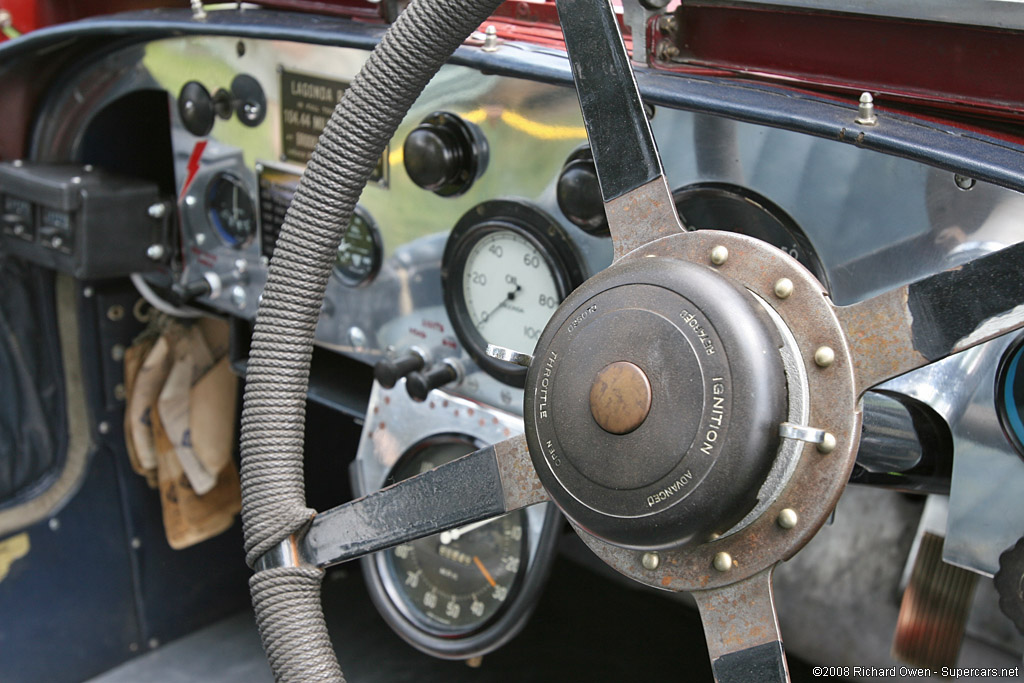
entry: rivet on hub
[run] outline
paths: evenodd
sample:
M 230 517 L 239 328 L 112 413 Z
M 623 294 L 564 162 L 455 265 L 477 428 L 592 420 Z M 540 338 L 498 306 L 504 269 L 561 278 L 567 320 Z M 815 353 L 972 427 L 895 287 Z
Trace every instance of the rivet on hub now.
M 660 555 L 656 552 L 645 552 L 641 559 L 642 566 L 647 570 L 652 571 L 657 569 L 660 565 Z
M 795 510 L 790 508 L 781 509 L 777 519 L 777 524 L 783 529 L 793 529 L 796 525 L 798 521 L 798 516 Z
M 834 363 L 835 357 L 835 352 L 830 346 L 821 346 L 815 351 L 814 360 L 817 365 L 822 368 L 828 368 Z
M 775 282 L 774 288 L 774 292 L 777 297 L 781 299 L 786 299 L 793 293 L 794 285 L 792 281 L 788 278 L 781 278 Z
M 817 446 L 818 451 L 823 454 L 830 454 L 835 448 L 837 443 L 836 438 L 833 434 L 826 432 L 824 435 L 823 439 Z
M 712 264 L 718 266 L 723 265 L 727 260 L 729 256 L 728 250 L 725 246 L 719 245 L 713 248 L 710 253 L 710 259 Z
M 725 552 L 720 552 L 715 555 L 713 562 L 713 565 L 716 570 L 720 572 L 725 572 L 730 570 L 733 565 L 733 560 L 730 554 Z

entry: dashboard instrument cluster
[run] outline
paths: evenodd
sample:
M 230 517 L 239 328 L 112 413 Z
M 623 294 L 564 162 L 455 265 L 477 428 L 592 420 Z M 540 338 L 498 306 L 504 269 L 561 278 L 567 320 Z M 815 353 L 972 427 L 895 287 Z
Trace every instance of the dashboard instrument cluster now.
M 316 334 L 318 349 L 377 368 L 369 403 L 350 409 L 366 419 L 352 471 L 360 495 L 521 431 L 525 370 L 486 355 L 489 343 L 530 354 L 553 311 L 577 286 L 612 262 L 612 247 L 575 91 L 564 84 L 496 74 L 450 63 L 430 82 L 383 153 L 338 248 Z M 206 308 L 247 325 L 253 322 L 286 211 L 325 122 L 369 53 L 362 49 L 261 39 L 169 37 L 112 52 L 103 62 L 82 66 L 78 89 L 68 87 L 46 104 L 62 128 L 39 127 L 34 156 L 46 162 L 74 158 L 78 138 L 65 131 L 85 130 L 98 113 L 139 91 L 166 94 L 174 192 L 166 207 L 177 223 L 172 255 L 151 253 L 145 278 L 159 291 L 179 293 L 182 305 Z M 660 106 L 651 106 L 651 123 L 682 222 L 689 229 L 735 230 L 786 250 L 825 285 L 837 305 L 851 304 L 959 263 L 963 255 L 1019 242 L 1024 196 L 986 183 L 962 183 L 945 171 L 832 140 Z M 544 577 L 560 518 L 551 506 L 540 506 L 395 548 L 364 560 L 373 601 L 395 630 L 418 648 L 442 657 L 463 658 L 486 652 L 509 639 L 528 614 Z M 1021 345 L 997 339 L 965 360 L 972 383 L 934 369 L 901 377 L 891 388 L 933 406 L 968 447 L 953 474 L 949 548 L 958 564 L 991 572 L 1000 537 L 979 546 L 975 529 L 957 525 L 979 502 L 965 493 L 992 471 L 992 454 L 1020 453 L 1023 444 Z M 36 247 L 62 251 L 69 263 L 88 226 L 59 220 L 31 189 L 0 196 L 3 213 L 0 235 L 31 257 Z M 967 427 L 962 407 L 985 401 L 993 418 L 983 431 Z M 1014 470 L 1002 468 L 1001 491 L 1018 491 L 1024 477 L 1014 457 Z M 60 242 L 35 243 L 43 230 L 60 230 Z M 569 74 L 564 57 L 549 54 L 551 69 Z M 995 521 L 999 529 L 1019 529 L 1024 517 Z M 1020 505 L 989 505 L 1001 515 Z M 134 270 L 146 249 L 127 260 Z M 155 222 L 153 234 L 174 230 Z M 142 205 L 153 206 L 150 187 Z

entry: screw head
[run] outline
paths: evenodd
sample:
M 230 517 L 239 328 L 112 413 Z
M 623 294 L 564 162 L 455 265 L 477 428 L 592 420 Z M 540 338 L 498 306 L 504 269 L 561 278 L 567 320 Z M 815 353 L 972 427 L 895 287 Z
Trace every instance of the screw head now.
M 53 517 L 55 518 L 50 518 L 48 522 L 48 526 L 50 530 L 55 532 L 59 530 L 61 525 L 59 518 Z
M 148 215 L 153 218 L 157 219 L 163 217 L 166 213 L 166 206 L 162 202 L 158 202 L 149 206 L 147 210 Z
M 713 562 L 713 565 L 716 570 L 720 572 L 725 572 L 730 570 L 733 565 L 733 560 L 730 554 L 725 552 L 720 552 L 715 555 Z
M 647 570 L 652 571 L 657 569 L 660 565 L 660 555 L 656 552 L 645 552 L 641 559 L 642 566 Z
M 247 302 L 247 295 L 244 287 L 237 285 L 232 288 L 231 295 L 231 301 L 238 309 L 245 309 Z
M 722 265 L 728 260 L 729 252 L 727 248 L 721 244 L 713 248 L 710 253 L 710 259 L 712 264 L 718 266 Z
M 71 184 L 81 184 L 82 180 L 82 178 L 78 176 L 75 176 L 70 179 Z
M 834 450 L 837 444 L 836 438 L 833 434 L 826 432 L 821 443 L 817 444 L 817 450 L 823 454 L 829 454 Z
M 835 362 L 835 352 L 830 346 L 821 346 L 814 352 L 814 360 L 816 365 L 822 368 L 828 368 Z
M 101 421 L 98 425 L 98 430 L 100 434 L 108 434 L 110 431 L 110 424 L 106 421 Z
M 775 282 L 774 288 L 774 292 L 777 297 L 781 299 L 786 299 L 794 292 L 794 283 L 788 278 L 781 278 Z
M 777 521 L 778 526 L 784 529 L 793 529 L 796 525 L 798 521 L 798 516 L 795 510 L 790 508 L 786 508 L 781 510 L 778 516 Z
M 954 174 L 954 181 L 956 185 L 960 190 L 967 191 L 971 190 L 975 186 L 976 182 L 973 178 L 959 174 Z
M 204 245 L 206 240 L 206 233 L 197 233 L 195 237 L 196 244 L 200 246 Z
M 186 205 L 190 206 L 194 206 L 197 202 L 197 201 L 196 197 L 192 195 L 188 195 L 187 197 L 186 195 L 185 201 Z

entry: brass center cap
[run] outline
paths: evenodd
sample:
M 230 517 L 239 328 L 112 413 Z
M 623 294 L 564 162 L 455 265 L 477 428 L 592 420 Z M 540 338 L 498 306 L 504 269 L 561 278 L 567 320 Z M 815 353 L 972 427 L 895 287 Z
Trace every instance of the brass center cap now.
M 591 413 L 599 426 L 607 432 L 618 435 L 628 434 L 642 425 L 650 412 L 652 400 L 652 391 L 650 381 L 641 368 L 631 362 L 619 361 L 605 366 L 597 375 L 591 388 L 589 397 Z

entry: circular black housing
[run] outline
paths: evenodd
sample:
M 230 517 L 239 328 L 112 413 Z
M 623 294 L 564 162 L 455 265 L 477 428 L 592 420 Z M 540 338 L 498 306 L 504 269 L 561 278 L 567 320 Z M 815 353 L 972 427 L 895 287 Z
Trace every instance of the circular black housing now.
M 662 549 L 705 540 L 734 526 L 756 505 L 758 492 L 772 464 L 779 443 L 778 426 L 784 419 L 788 401 L 778 332 L 758 301 L 746 290 L 704 266 L 662 258 L 626 260 L 590 279 L 564 302 L 543 333 L 529 371 L 524 402 L 526 434 L 536 470 L 549 493 L 566 515 L 593 535 L 620 546 L 645 549 Z M 588 395 L 599 371 L 617 360 L 633 363 L 645 373 L 653 390 L 650 411 L 642 425 L 628 434 L 616 435 L 603 431 L 591 414 Z
M 337 251 L 334 272 L 343 283 L 353 288 L 370 283 L 379 272 L 383 258 L 383 242 L 378 226 L 367 211 L 362 207 L 357 205 Z
M 791 217 L 777 205 L 754 191 L 733 184 L 709 182 L 690 185 L 674 190 L 673 195 L 678 213 L 687 230 L 711 229 L 728 231 L 750 236 L 776 246 L 786 252 L 814 274 L 823 285 L 828 288 L 827 276 L 814 248 L 802 230 Z
M 527 549 L 532 545 L 525 511 L 516 511 L 484 527 L 470 530 L 460 538 L 445 545 L 438 535 L 363 558 L 364 573 L 373 601 L 389 625 L 405 640 L 424 652 L 444 658 L 459 659 L 485 654 L 506 642 L 521 629 L 532 610 L 544 581 L 561 525 L 545 520 L 544 529 L 532 554 Z M 473 438 L 459 434 L 442 434 L 429 437 L 413 446 L 403 455 L 389 479 L 388 484 L 419 473 L 427 465 L 436 466 L 481 447 Z M 469 589 L 483 587 L 483 592 L 470 590 L 453 598 L 459 609 L 446 609 L 453 596 L 446 594 L 432 609 L 423 602 L 428 579 L 441 586 L 458 584 Z M 478 558 L 494 584 L 489 582 L 472 557 Z M 408 572 L 422 572 L 411 587 Z M 460 576 L 453 584 L 451 571 Z M 441 546 L 454 551 L 441 554 Z M 469 565 L 461 555 L 470 555 Z M 547 515 L 558 515 L 552 508 Z M 474 612 L 474 602 L 480 603 Z
M 1007 438 L 1013 445 L 1019 456 L 1024 457 L 1024 336 L 1020 336 L 1003 355 L 997 375 L 996 390 L 995 394 L 997 411 L 1002 429 Z
M 255 127 L 262 123 L 266 116 L 267 108 L 266 96 L 259 82 L 252 76 L 245 74 L 239 74 L 232 81 L 230 90 L 235 103 L 235 109 L 239 120 L 244 126 Z
M 189 132 L 198 137 L 206 137 L 212 129 L 215 117 L 215 106 L 208 90 L 200 83 L 196 81 L 189 81 L 182 88 L 178 97 L 178 112 L 184 126 Z
M 555 282 L 559 303 L 584 280 L 584 271 L 579 257 L 564 230 L 547 214 L 525 202 L 509 200 L 493 200 L 474 207 L 459 220 L 448 239 L 442 261 L 441 275 L 444 300 L 447 312 L 459 340 L 478 366 L 492 376 L 512 386 L 523 387 L 526 380 L 526 368 L 492 358 L 486 354 L 487 342 L 473 321 L 465 299 L 463 285 L 466 274 L 467 258 L 480 241 L 502 231 L 507 231 L 524 239 L 536 249 Z M 547 322 L 546 318 L 532 321 L 539 333 Z M 531 349 L 514 349 L 528 353 Z
M 207 210 L 210 223 L 221 240 L 227 245 L 234 248 L 240 248 L 250 243 L 256 234 L 257 218 L 253 200 L 243 182 L 232 173 L 222 172 L 214 176 L 207 188 Z
M 557 182 L 556 194 L 559 207 L 568 220 L 588 233 L 605 236 L 609 234 L 609 228 L 600 186 L 592 152 L 587 144 L 573 151 L 566 161 Z
M 403 149 L 404 166 L 411 180 L 418 186 L 441 196 L 449 197 L 464 194 L 484 172 L 488 161 L 488 147 L 485 138 L 478 128 L 455 114 L 441 111 L 433 113 L 421 122 L 406 138 Z

